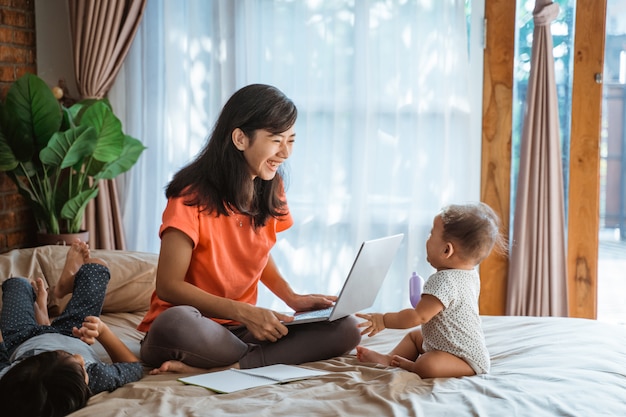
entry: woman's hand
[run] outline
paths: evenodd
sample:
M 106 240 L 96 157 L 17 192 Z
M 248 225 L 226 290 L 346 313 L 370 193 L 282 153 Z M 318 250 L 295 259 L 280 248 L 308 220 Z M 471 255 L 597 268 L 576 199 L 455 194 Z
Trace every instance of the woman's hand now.
M 256 339 L 261 340 L 266 340 L 271 342 L 275 342 L 284 336 L 288 334 L 288 328 L 280 321 L 291 321 L 293 317 L 267 309 L 250 305 L 246 305 L 246 310 L 242 313 L 242 317 L 239 321 L 249 330 Z
M 337 297 L 333 296 L 318 294 L 309 294 L 305 295 L 293 294 L 292 298 L 286 304 L 296 312 L 304 311 L 315 310 L 327 308 L 332 306 L 337 299 Z
M 361 336 L 367 334 L 371 337 L 375 335 L 381 331 L 385 329 L 384 315 L 379 313 L 365 314 L 361 313 L 357 313 L 356 316 L 365 320 L 365 321 L 358 324 L 357 327 L 364 327 L 366 328 L 361 332 Z

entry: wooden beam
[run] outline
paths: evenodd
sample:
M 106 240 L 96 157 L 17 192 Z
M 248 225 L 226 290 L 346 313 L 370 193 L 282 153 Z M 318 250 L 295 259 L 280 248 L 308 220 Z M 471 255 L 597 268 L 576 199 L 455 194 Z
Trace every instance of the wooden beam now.
M 577 0 L 576 5 L 576 18 L 575 31 L 572 98 L 572 117 L 570 147 L 568 220 L 568 281 L 569 315 L 573 317 L 596 318 L 597 314 L 598 239 L 599 227 L 599 205 L 600 139 L 602 112 L 602 78 L 605 44 L 606 0 Z
M 503 233 L 508 236 L 509 230 L 512 117 L 513 98 L 513 72 L 515 52 L 516 2 L 508 0 L 485 0 L 486 38 L 486 47 L 484 53 L 484 66 L 481 183 L 481 200 L 491 206 L 500 215 L 503 225 Z M 480 313 L 486 315 L 500 315 L 505 314 L 508 269 L 508 259 L 503 256 L 492 255 L 483 262 L 480 267 L 481 282 Z

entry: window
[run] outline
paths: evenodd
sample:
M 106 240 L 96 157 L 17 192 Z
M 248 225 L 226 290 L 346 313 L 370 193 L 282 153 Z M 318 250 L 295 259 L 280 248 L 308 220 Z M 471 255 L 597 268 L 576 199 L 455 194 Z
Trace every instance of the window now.
M 571 114 L 572 70 L 573 59 L 572 54 L 574 39 L 575 0 L 556 0 L 560 7 L 560 11 L 558 16 L 551 26 L 553 41 L 553 51 L 559 108 L 559 120 L 561 139 L 562 158 L 564 189 L 564 199 L 567 213 L 567 200 Z M 514 208 L 520 155 L 520 143 L 524 118 L 524 108 L 530 71 L 534 24 L 533 19 L 533 11 L 535 4 L 535 0 L 517 0 L 517 18 L 518 29 L 516 39 L 516 59 L 514 75 L 513 128 L 512 134 L 511 185 L 511 207 Z M 510 225 L 513 225 L 514 210 L 512 208 Z
M 165 201 L 162 192 L 172 174 L 193 157 L 202 146 L 225 100 L 238 88 L 256 82 L 275 85 L 294 101 L 299 109 L 296 146 L 288 164 L 288 199 L 296 224 L 281 235 L 272 253 L 285 277 L 298 292 L 337 293 L 362 240 L 401 232 L 405 233 L 403 244 L 374 307 L 379 310 L 398 309 L 409 305 L 408 280 L 414 270 L 427 277 L 432 271 L 425 258 L 425 244 L 434 216 L 444 204 L 479 199 L 482 77 L 482 1 L 446 0 L 426 2 L 418 0 L 258 1 L 148 1 L 145 17 L 123 69 L 110 95 L 114 108 L 125 107 L 124 125 L 131 135 L 144 139 L 148 148 L 129 179 L 124 218 L 129 249 L 156 252 L 159 246 L 157 233 Z M 264 292 L 260 294 L 260 304 L 280 309 L 274 297 Z

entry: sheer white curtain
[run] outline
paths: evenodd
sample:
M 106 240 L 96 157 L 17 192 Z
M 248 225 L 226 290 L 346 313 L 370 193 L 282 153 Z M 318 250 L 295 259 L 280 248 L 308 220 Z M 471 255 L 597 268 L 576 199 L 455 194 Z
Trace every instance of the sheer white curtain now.
M 480 164 L 480 134 L 472 134 L 480 119 L 481 107 L 471 105 L 468 47 L 465 2 L 461 0 L 349 0 L 321 1 L 257 0 L 150 0 L 147 6 L 143 22 L 110 98 L 129 133 L 142 139 L 148 148 L 127 179 L 123 211 L 129 250 L 159 252 L 158 228 L 165 201 L 163 191 L 172 174 L 193 157 L 203 145 L 224 102 L 237 89 L 252 82 L 276 85 L 298 105 L 297 140 L 287 168 L 288 185 L 287 196 L 295 221 L 294 227 L 281 235 L 272 255 L 296 291 L 338 293 L 361 241 L 394 233 L 405 232 L 404 242 L 374 306 L 378 311 L 408 307 L 408 278 L 413 270 L 426 277 L 433 271 L 425 260 L 425 244 L 434 216 L 445 203 L 479 200 Z M 284 306 L 266 291 L 261 291 L 260 304 L 276 308 Z

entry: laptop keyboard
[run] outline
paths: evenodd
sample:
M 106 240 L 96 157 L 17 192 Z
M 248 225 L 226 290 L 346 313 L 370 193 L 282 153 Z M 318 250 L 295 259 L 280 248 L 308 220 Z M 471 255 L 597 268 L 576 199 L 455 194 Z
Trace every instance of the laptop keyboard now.
M 318 310 L 295 313 L 294 318 L 299 320 L 304 319 L 323 317 L 328 317 L 332 311 L 333 307 L 329 307 L 329 308 Z

